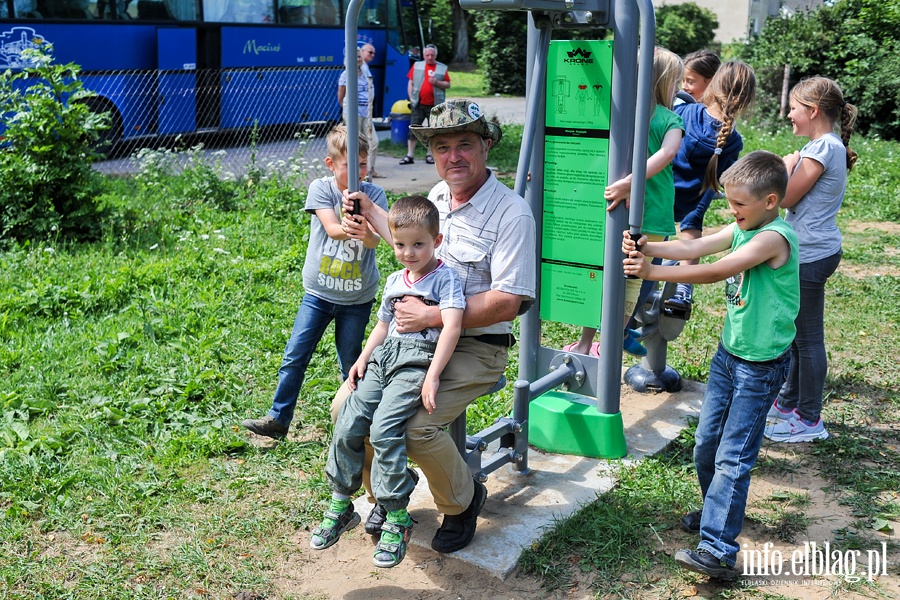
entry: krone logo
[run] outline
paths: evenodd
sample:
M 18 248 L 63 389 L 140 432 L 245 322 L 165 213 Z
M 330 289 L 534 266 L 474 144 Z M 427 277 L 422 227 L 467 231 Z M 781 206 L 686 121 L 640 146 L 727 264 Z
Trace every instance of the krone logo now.
M 567 64 L 593 64 L 594 60 L 590 58 L 591 52 L 579 47 L 572 51 L 567 51 L 568 58 L 564 59 L 563 62 Z

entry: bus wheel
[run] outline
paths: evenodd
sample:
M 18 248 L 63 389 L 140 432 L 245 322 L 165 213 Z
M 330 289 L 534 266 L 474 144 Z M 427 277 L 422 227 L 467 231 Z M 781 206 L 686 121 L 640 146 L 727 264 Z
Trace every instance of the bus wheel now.
M 115 154 L 114 150 L 119 143 L 123 141 L 123 121 L 120 113 L 113 104 L 105 100 L 98 98 L 91 98 L 84 101 L 93 114 L 108 114 L 108 118 L 109 128 L 99 132 L 98 138 L 93 145 L 93 149 L 98 152 L 105 155 Z

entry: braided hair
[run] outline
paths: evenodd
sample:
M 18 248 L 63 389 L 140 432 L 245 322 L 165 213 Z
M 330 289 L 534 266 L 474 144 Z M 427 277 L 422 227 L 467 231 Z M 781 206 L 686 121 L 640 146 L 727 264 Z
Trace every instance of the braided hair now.
M 701 103 L 708 107 L 717 106 L 723 117 L 717 136 L 715 150 L 707 166 L 701 191 L 705 192 L 710 189 L 721 192 L 718 173 L 718 160 L 728 138 L 734 130 L 734 122 L 737 117 L 749 110 L 755 100 L 756 80 L 753 68 L 741 61 L 730 61 L 723 64 L 718 70 L 701 98 Z
M 816 108 L 829 119 L 833 127 L 839 126 L 841 139 L 846 149 L 847 155 L 847 167 L 848 173 L 858 160 L 858 154 L 849 147 L 849 141 L 855 125 L 858 113 L 857 107 L 845 101 L 841 88 L 834 80 L 825 77 L 817 76 L 801 80 L 790 92 L 791 99 L 810 108 Z

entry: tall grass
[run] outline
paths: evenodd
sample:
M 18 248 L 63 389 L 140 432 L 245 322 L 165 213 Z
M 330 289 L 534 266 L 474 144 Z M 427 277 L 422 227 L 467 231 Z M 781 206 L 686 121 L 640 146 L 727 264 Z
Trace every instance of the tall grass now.
M 0 590 L 0 598 L 169 598 L 196 594 L 227 598 L 244 589 L 267 593 L 280 575 L 275 558 L 291 552 L 291 535 L 317 520 L 328 492 L 322 473 L 331 427 L 328 408 L 340 379 L 330 330 L 312 358 L 290 441 L 261 449 L 251 444 L 238 422 L 268 409 L 283 348 L 303 290 L 300 273 L 306 249 L 309 218 L 302 209 L 305 184 L 296 170 L 257 165 L 244 180 L 224 180 L 214 164 L 199 164 L 178 174 L 166 169 L 163 160 L 150 160 L 136 178 L 106 180 L 101 241 L 76 246 L 50 237 L 0 251 Z M 896 357 L 900 352 L 900 310 L 892 299 L 900 295 L 900 237 L 895 229 L 847 228 L 845 261 L 859 276 L 837 275 L 830 286 L 826 323 L 833 364 L 826 419 L 839 415 L 847 428 L 856 422 L 887 423 L 900 414 Z M 638 579 L 644 567 L 667 569 L 668 562 L 647 549 L 659 528 L 696 500 L 686 451 L 622 470 L 620 487 L 537 544 L 522 565 L 554 586 L 564 584 L 574 568 L 593 571 L 597 581 L 611 582 L 626 573 Z M 840 224 L 896 221 L 899 216 L 897 144 L 860 139 L 860 156 Z M 833 451 L 880 462 L 878 480 L 834 480 L 854 491 L 853 502 L 874 505 L 867 518 L 896 514 L 897 508 L 883 492 L 896 488 L 900 460 L 880 433 L 852 446 L 846 440 L 859 429 L 838 430 Z M 701 285 L 696 313 L 670 351 L 671 364 L 687 378 L 704 380 L 721 325 L 721 289 Z M 471 430 L 481 429 L 509 410 L 510 397 L 505 393 L 479 401 L 468 414 Z M 800 146 L 799 139 L 744 129 L 746 148 L 766 147 L 783 153 Z M 491 159 L 503 170 L 513 171 L 516 130 L 510 127 Z M 576 327 L 545 323 L 545 343 L 556 348 L 575 338 Z M 377 254 L 383 274 L 398 267 L 384 244 Z M 726 222 L 729 217 L 714 206 L 712 220 Z M 507 375 L 515 377 L 515 358 Z

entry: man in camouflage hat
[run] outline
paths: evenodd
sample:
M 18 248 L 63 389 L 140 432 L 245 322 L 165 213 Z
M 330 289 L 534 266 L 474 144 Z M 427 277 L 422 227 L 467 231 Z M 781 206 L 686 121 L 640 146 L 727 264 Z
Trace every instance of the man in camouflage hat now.
M 466 300 L 462 334 L 452 357 L 441 376 L 435 411 L 430 414 L 422 407 L 408 422 L 406 436 L 408 457 L 417 463 L 427 479 L 438 510 L 446 515 L 432 542 L 433 550 L 450 553 L 466 547 L 475 535 L 476 521 L 488 494 L 484 485 L 471 477 L 471 473 L 445 429 L 476 399 L 493 387 L 503 376 L 513 342 L 511 321 L 533 303 L 535 292 L 535 223 L 527 203 L 498 180 L 486 166 L 488 151 L 501 140 L 500 126 L 486 121 L 477 102 L 457 99 L 433 107 L 428 126 L 410 128 L 417 138 L 428 146 L 442 180 L 430 191 L 429 198 L 439 209 L 444 242 L 437 250 L 438 257 L 459 272 Z M 439 306 L 428 306 L 413 296 L 395 304 L 395 318 L 399 331 L 412 332 L 442 325 Z M 353 206 L 352 199 L 359 199 L 362 214 L 376 231 L 390 243 L 386 213 L 358 192 L 345 196 L 345 211 Z M 366 521 L 366 532 L 375 534 L 385 519 L 384 509 L 376 505 Z M 343 387 L 332 406 L 332 415 L 336 415 L 347 394 Z M 365 487 L 370 490 L 368 469 L 364 474 Z

